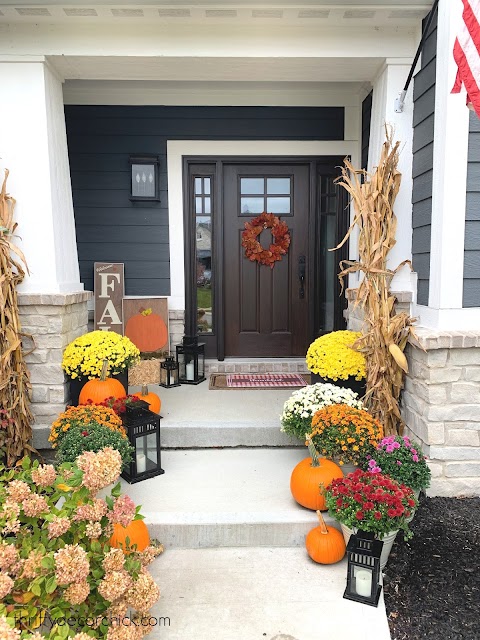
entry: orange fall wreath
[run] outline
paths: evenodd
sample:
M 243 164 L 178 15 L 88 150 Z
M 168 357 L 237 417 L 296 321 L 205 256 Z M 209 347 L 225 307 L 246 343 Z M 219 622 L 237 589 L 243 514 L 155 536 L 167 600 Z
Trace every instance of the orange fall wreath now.
M 260 264 L 269 266 L 273 269 L 275 262 L 280 261 L 283 255 L 287 253 L 291 240 L 287 224 L 271 213 L 262 212 L 262 214 L 254 218 L 249 222 L 245 222 L 245 231 L 242 232 L 242 245 L 245 250 L 245 255 L 249 260 L 258 262 Z M 257 239 L 260 234 L 265 229 L 270 229 L 275 241 L 265 250 Z

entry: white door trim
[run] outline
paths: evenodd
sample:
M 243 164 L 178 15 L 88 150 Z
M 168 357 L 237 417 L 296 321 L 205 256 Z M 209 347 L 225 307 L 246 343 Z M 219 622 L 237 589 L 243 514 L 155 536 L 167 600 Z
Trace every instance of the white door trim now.
M 299 156 L 350 156 L 354 166 L 359 166 L 360 160 L 359 141 L 216 141 L 194 140 L 169 140 L 167 145 L 168 196 L 169 220 L 170 271 L 171 291 L 169 298 L 169 309 L 185 310 L 185 297 L 183 205 L 183 156 L 270 156 L 274 157 Z M 352 237 L 351 246 L 356 246 L 356 238 Z

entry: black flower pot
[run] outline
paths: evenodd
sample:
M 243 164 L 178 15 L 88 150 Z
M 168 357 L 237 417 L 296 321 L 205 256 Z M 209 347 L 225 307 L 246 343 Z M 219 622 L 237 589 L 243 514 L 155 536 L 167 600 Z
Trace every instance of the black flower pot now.
M 335 381 L 331 379 L 321 377 L 320 375 L 311 372 L 311 384 L 320 383 L 326 383 L 335 385 L 344 388 L 350 389 L 358 394 L 359 398 L 363 397 L 366 392 L 366 381 L 365 379 L 358 381 L 353 377 L 350 377 L 345 380 L 339 380 L 341 379 Z
M 70 385 L 69 384 L 70 390 L 70 399 L 68 403 L 71 406 L 78 406 L 79 396 L 81 391 L 84 385 L 88 382 L 88 378 L 74 379 L 69 379 Z M 121 382 L 125 389 L 128 395 L 128 368 L 121 373 L 109 376 Z

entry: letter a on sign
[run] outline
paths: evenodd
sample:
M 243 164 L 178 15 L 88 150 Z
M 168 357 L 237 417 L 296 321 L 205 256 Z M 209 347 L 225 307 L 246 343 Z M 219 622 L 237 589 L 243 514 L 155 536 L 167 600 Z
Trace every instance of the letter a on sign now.
M 94 288 L 95 310 L 95 329 L 109 331 L 113 331 L 122 335 L 123 333 L 123 321 L 122 302 L 124 295 L 124 263 L 98 263 L 97 261 L 94 265 Z

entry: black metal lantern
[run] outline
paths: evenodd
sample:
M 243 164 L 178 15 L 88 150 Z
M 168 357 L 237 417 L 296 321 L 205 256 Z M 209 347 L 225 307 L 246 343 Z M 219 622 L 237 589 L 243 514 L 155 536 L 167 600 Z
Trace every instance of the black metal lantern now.
M 179 380 L 180 384 L 198 384 L 205 380 L 205 343 L 198 343 L 198 337 L 185 336 L 182 341 L 182 344 L 176 347 L 176 352 L 177 362 L 179 366 Z
M 380 558 L 384 542 L 374 539 L 373 533 L 358 531 L 357 534 L 352 534 L 349 540 L 347 547 L 348 566 L 347 571 L 347 586 L 344 594 L 344 598 L 373 606 L 377 606 L 382 588 L 380 584 Z
M 170 388 L 179 386 L 179 369 L 178 364 L 175 360 L 173 356 L 167 356 L 165 361 L 161 363 L 160 370 L 160 386 L 167 388 Z
M 149 410 L 147 403 L 142 402 L 140 407 L 138 402 L 135 407 L 128 408 L 122 419 L 130 443 L 134 449 L 132 456 L 133 460 L 122 473 L 122 477 L 131 484 L 165 473 L 161 466 L 160 424 L 161 416 Z

